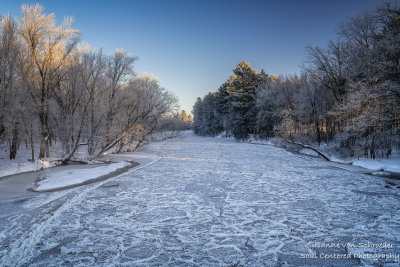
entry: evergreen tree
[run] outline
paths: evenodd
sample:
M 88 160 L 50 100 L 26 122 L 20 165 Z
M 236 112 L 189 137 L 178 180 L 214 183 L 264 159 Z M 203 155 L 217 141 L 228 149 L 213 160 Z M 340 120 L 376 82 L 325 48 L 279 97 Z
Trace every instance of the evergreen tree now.
M 257 133 L 257 118 L 256 91 L 257 87 L 270 77 L 262 70 L 259 75 L 255 70 L 253 70 L 247 62 L 243 61 L 233 69 L 234 75 L 230 76 L 228 80 L 221 85 L 217 92 L 209 93 L 202 100 L 198 98 L 194 107 L 194 133 L 201 135 L 208 135 L 213 136 L 225 130 L 227 134 L 232 134 L 237 139 L 244 139 L 248 138 L 249 133 Z
M 232 125 L 232 133 L 236 139 L 247 139 L 250 132 L 251 133 L 255 133 L 257 122 L 256 90 L 256 88 L 260 85 L 261 81 L 260 75 L 257 75 L 256 70 L 251 69 L 250 65 L 245 61 L 241 61 L 233 70 L 236 77 L 232 84 L 234 89 L 232 91 L 229 96 L 230 104 L 230 112 L 229 117 L 230 121 L 230 125 Z
M 202 116 L 203 110 L 202 99 L 199 97 L 198 97 L 193 107 L 194 121 L 193 125 L 193 129 L 194 133 L 198 135 L 202 135 L 202 131 L 203 127 L 202 122 Z
M 233 83 L 236 78 L 233 74 L 229 79 L 220 86 L 216 94 L 216 101 L 217 105 L 216 110 L 220 117 L 221 125 L 224 129 L 226 131 L 226 135 L 230 135 L 231 126 L 229 118 L 230 104 L 230 100 L 229 96 L 232 91 L 234 90 Z

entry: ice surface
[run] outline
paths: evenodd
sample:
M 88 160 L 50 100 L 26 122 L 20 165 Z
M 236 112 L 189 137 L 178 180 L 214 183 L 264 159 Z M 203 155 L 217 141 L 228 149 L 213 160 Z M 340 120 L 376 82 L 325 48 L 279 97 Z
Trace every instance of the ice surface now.
M 183 137 L 154 143 L 141 148 L 142 157 L 147 163 L 126 174 L 101 182 L 59 192 L 40 194 L 25 201 L 0 201 L 0 266 L 58 266 L 62 265 L 85 266 L 227 266 L 231 265 L 260 266 L 312 266 L 397 265 L 395 259 L 354 259 L 344 260 L 299 258 L 302 253 L 363 253 L 370 252 L 400 254 L 400 191 L 388 186 L 378 177 L 361 174 L 334 167 L 322 161 L 296 156 L 276 147 L 237 142 L 221 138 L 202 138 L 187 134 Z M 347 248 L 328 249 L 309 246 L 316 243 L 391 243 L 395 246 L 389 249 Z M 132 154 L 125 154 L 125 158 L 137 161 Z M 119 185 L 110 187 L 104 186 L 111 182 Z

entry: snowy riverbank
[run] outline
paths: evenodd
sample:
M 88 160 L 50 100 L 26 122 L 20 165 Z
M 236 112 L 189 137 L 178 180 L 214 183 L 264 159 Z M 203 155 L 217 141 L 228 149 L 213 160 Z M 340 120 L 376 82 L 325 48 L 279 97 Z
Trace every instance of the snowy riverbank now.
M 33 161 L 31 160 L 32 154 L 31 150 L 24 148 L 20 148 L 17 153 L 16 158 L 12 160 L 9 159 L 9 148 L 3 144 L 4 145 L 0 145 L 0 178 L 6 176 L 29 172 L 42 170 L 53 167 L 57 166 L 62 158 L 61 152 L 62 150 L 59 143 L 57 143 L 50 147 L 50 151 L 51 157 L 47 157 L 43 160 L 38 160 L 37 158 L 40 145 L 36 144 L 35 151 L 35 160 Z M 82 149 L 76 153 L 77 155 L 76 160 L 87 160 L 87 153 Z
M 313 144 L 312 146 L 329 156 L 330 160 L 333 162 L 347 164 L 360 167 L 376 172 L 380 171 L 387 172 L 391 172 L 400 173 L 400 153 L 396 151 L 393 152 L 391 156 L 387 159 L 381 159 L 359 158 L 345 158 L 347 159 L 340 158 L 327 152 L 327 145 L 323 144 L 320 146 Z M 266 140 L 258 138 L 251 136 L 246 142 L 253 144 L 270 145 L 281 147 L 276 139 L 272 138 L 270 140 Z M 311 150 L 307 149 L 300 149 L 297 153 L 318 157 L 320 156 L 317 153 Z M 218 138 L 224 138 L 222 134 Z
M 46 176 L 41 177 L 41 179 L 34 183 L 33 190 L 37 192 L 46 191 L 50 191 L 68 188 L 74 186 L 82 185 L 90 182 L 95 181 L 105 176 L 110 174 L 115 173 L 120 170 L 127 169 L 134 166 L 135 164 L 131 162 L 119 162 L 117 163 L 113 163 L 103 166 L 93 168 L 73 170 L 66 170 L 62 171 L 54 172 Z
M 50 149 L 51 157 L 40 160 L 31 161 L 31 150 L 21 147 L 17 154 L 16 159 L 10 160 L 9 157 L 9 147 L 3 144 L 0 144 L 0 178 L 17 174 L 43 170 L 49 168 L 57 166 L 62 158 L 62 149 L 59 143 L 55 143 Z M 152 142 L 157 142 L 187 134 L 192 131 L 185 131 L 181 132 L 177 131 L 162 131 L 164 132 L 159 132 L 149 135 L 144 143 L 145 144 Z M 74 161 L 80 161 L 87 162 L 91 164 L 105 163 L 103 161 L 93 160 L 89 160 L 89 157 L 86 146 L 82 146 L 75 154 Z M 111 158 L 118 159 L 118 156 L 113 156 L 116 149 L 110 149 L 100 160 L 110 160 Z M 39 145 L 36 143 L 35 152 L 35 156 L 37 159 L 37 154 L 39 150 Z M 123 155 L 128 155 L 132 156 L 134 154 L 127 152 L 120 154 Z M 119 157 L 126 160 L 126 156 Z

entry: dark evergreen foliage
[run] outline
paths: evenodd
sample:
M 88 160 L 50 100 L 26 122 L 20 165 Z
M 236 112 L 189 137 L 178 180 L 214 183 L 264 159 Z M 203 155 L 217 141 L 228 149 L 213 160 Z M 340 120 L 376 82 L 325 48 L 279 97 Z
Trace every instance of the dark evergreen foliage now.
M 326 143 L 337 144 L 338 148 L 348 156 L 362 156 L 374 158 L 388 157 L 395 149 L 400 150 L 400 6 L 396 1 L 381 6 L 372 12 L 365 12 L 354 17 L 339 27 L 339 41 L 330 41 L 326 48 L 314 47 L 306 47 L 307 59 L 302 66 L 302 76 L 277 77 L 268 75 L 263 71 L 257 73 L 244 60 L 233 69 L 233 75 L 214 93 L 209 93 L 202 101 L 199 97 L 194 107 L 194 130 L 196 134 L 213 136 L 223 131 L 239 140 L 247 139 L 251 133 L 264 137 L 278 136 L 310 143 Z

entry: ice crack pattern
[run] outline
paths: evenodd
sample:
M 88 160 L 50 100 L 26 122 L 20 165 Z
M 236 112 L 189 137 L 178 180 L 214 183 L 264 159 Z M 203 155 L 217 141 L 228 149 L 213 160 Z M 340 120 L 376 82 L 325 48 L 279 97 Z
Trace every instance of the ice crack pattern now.
M 396 266 L 397 262 L 383 259 L 301 259 L 300 254 L 345 253 L 400 253 L 400 195 L 397 189 L 385 187 L 385 183 L 378 178 L 351 172 L 330 166 L 322 162 L 298 157 L 272 146 L 252 145 L 219 138 L 202 138 L 187 133 L 184 137 L 151 144 L 144 148 L 145 152 L 160 155 L 154 164 L 103 182 L 63 191 L 39 195 L 32 199 L 0 202 L 1 222 L 0 239 L 0 266 L 9 266 L 220 266 L 240 265 L 249 266 L 331 266 L 378 265 Z M 321 248 L 308 246 L 317 243 L 392 243 L 394 248 Z

